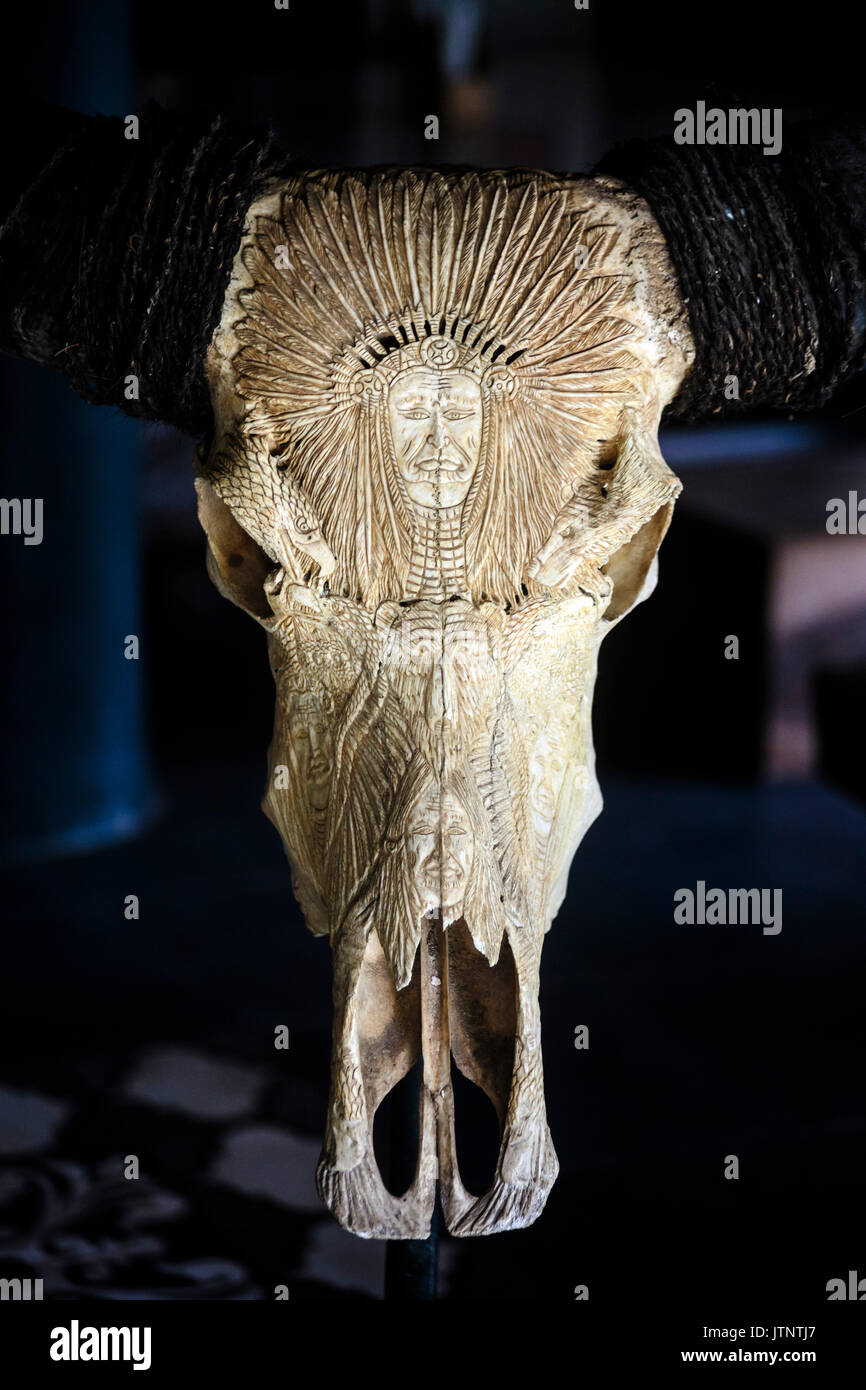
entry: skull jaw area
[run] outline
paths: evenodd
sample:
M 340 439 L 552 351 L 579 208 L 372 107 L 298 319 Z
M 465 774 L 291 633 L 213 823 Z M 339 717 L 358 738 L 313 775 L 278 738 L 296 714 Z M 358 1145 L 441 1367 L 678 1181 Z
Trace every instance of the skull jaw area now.
M 362 950 L 347 943 L 334 943 L 335 997 L 334 1051 L 328 1125 L 317 1175 L 318 1192 L 343 1227 L 363 1237 L 416 1240 L 428 1236 L 438 1188 L 445 1224 L 454 1236 L 490 1234 L 529 1225 L 540 1213 L 559 1169 L 547 1126 L 537 1036 L 537 961 L 526 960 L 522 982 L 510 946 L 506 945 L 494 967 L 477 951 L 462 921 L 445 928 L 436 919 L 425 926 L 409 984 L 397 992 L 374 930 Z M 419 1093 L 418 1150 L 413 1181 L 401 1196 L 390 1191 L 384 1181 L 373 1148 L 373 1122 L 378 1105 L 419 1060 L 422 1074 Z M 462 1073 L 485 1092 L 497 1112 L 501 1137 L 495 1174 L 489 1190 L 477 1197 L 463 1187 L 457 1157 L 452 1060 Z M 521 1019 L 523 994 L 531 1016 Z

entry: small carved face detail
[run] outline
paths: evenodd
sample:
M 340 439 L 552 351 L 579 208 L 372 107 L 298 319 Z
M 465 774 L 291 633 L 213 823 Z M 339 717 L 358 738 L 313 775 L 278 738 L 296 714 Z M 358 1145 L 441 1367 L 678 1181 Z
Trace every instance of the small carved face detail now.
M 530 756 L 530 806 L 534 825 L 537 833 L 546 836 L 550 830 L 565 772 L 566 762 L 559 740 L 544 729 L 539 734 L 533 746 Z
M 317 811 L 323 811 L 327 805 L 333 768 L 333 742 L 331 729 L 327 717 L 315 697 L 308 695 L 295 695 L 289 701 L 289 732 L 301 782 L 305 788 L 310 805 Z
M 416 892 L 424 910 L 442 910 L 451 914 L 460 907 L 465 893 L 474 858 L 474 839 L 471 824 L 466 810 L 456 795 L 448 789 L 441 791 L 436 784 L 430 784 L 416 801 L 410 813 L 406 834 Z
M 465 499 L 479 461 L 482 424 L 482 401 L 480 384 L 467 373 L 416 368 L 403 373 L 391 385 L 388 401 L 388 413 L 398 471 L 411 500 L 421 508 L 455 507 Z

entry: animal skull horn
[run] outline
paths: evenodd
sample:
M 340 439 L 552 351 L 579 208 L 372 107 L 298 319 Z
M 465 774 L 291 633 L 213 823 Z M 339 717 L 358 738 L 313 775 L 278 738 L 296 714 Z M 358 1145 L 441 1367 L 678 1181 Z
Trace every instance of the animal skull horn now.
M 208 570 L 221 592 L 251 613 L 266 630 L 278 698 L 264 807 L 283 839 L 309 929 L 330 937 L 335 974 L 330 1112 L 317 1179 L 321 1196 L 344 1226 L 362 1236 L 414 1239 L 428 1234 L 438 1181 L 445 1222 L 454 1235 L 485 1234 L 526 1225 L 538 1217 L 559 1168 L 546 1121 L 540 1044 L 539 965 L 543 938 L 563 899 L 570 860 L 601 805 L 592 745 L 591 706 L 598 647 L 607 630 L 654 587 L 656 555 L 680 487 L 659 453 L 656 428 L 694 356 L 663 240 L 645 204 L 610 179 L 567 179 L 532 172 L 397 170 L 305 173 L 281 184 L 252 207 L 207 365 L 218 429 L 197 463 L 200 516 L 208 537 Z M 404 1196 L 388 1192 L 373 1153 L 376 1108 L 420 1058 L 422 1067 L 417 1174 Z M 491 1098 L 502 1140 L 491 1190 L 473 1195 L 463 1187 L 456 1157 L 451 1062 Z

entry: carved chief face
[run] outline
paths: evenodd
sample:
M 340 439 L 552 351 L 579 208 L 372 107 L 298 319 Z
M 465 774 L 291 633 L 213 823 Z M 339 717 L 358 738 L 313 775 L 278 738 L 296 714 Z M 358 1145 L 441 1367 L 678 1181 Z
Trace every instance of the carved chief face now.
M 331 726 L 327 716 L 314 696 L 301 694 L 292 697 L 289 704 L 289 730 L 301 780 L 305 788 L 310 805 L 316 810 L 324 810 L 327 804 L 333 767 L 333 746 Z
M 434 508 L 458 506 L 466 496 L 479 461 L 482 423 L 481 389 L 477 381 L 466 373 L 417 367 L 402 374 L 390 385 L 388 413 L 398 471 L 411 500 L 420 507 Z
M 474 857 L 474 838 L 467 811 L 455 794 L 447 789 L 440 793 L 436 784 L 431 784 L 416 801 L 410 814 L 406 834 L 416 892 L 425 910 L 432 908 L 449 912 L 459 907 L 464 897 Z
M 535 741 L 530 757 L 530 804 L 533 822 L 538 834 L 546 836 L 549 831 L 554 817 L 566 767 L 565 755 L 559 739 L 546 730 L 542 730 Z

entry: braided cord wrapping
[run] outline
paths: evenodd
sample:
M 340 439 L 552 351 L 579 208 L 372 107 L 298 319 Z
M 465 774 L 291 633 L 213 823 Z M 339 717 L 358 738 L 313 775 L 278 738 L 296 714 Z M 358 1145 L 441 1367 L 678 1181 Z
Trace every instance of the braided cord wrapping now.
M 807 411 L 818 409 L 863 368 L 866 357 L 866 131 L 808 124 L 787 130 L 783 155 L 769 158 L 753 147 L 677 146 L 672 140 L 634 141 L 611 152 L 595 171 L 622 179 L 646 200 L 665 236 L 689 315 L 696 351 L 695 365 L 667 413 L 672 418 L 693 420 L 750 407 Z M 729 377 L 737 377 L 740 399 L 727 401 L 723 387 Z
M 125 139 L 125 121 L 119 117 L 80 118 L 66 123 L 56 150 L 27 184 L 0 226 L 0 347 L 63 373 L 74 389 L 91 403 L 115 405 L 129 415 L 167 422 L 196 435 L 208 429 L 211 411 L 203 370 L 204 357 L 219 316 L 247 210 L 273 177 L 291 168 L 268 134 L 250 134 L 221 119 L 189 120 L 151 105 L 142 113 L 138 139 Z M 128 389 L 129 376 L 137 378 L 138 397 Z

